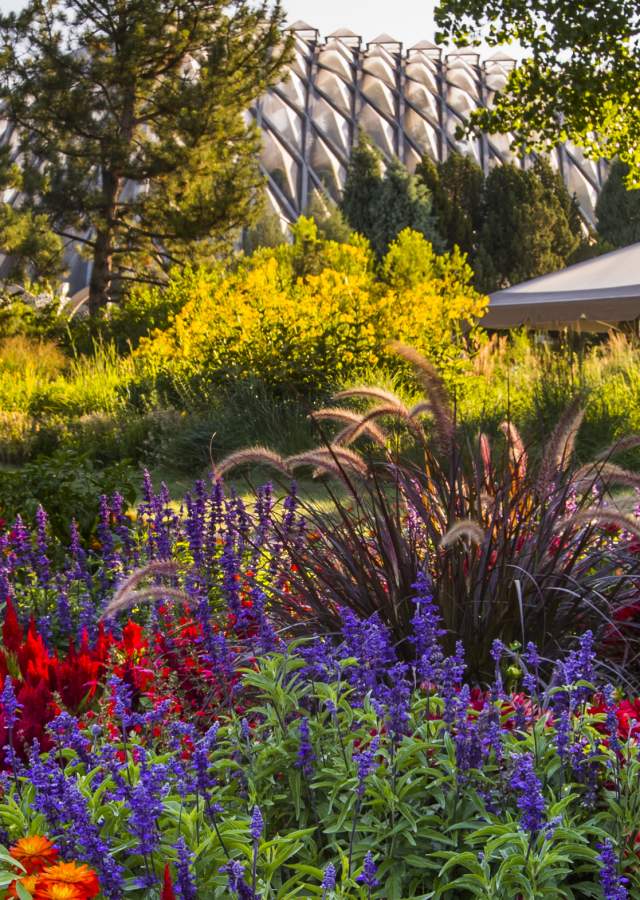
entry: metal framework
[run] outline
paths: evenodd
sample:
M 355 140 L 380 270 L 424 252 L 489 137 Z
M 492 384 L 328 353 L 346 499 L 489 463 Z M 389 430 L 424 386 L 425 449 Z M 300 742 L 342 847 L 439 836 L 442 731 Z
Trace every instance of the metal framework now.
M 486 172 L 494 165 L 514 160 L 508 135 L 491 135 L 460 143 L 455 137 L 456 129 L 474 109 L 491 103 L 495 92 L 503 86 L 516 61 L 500 51 L 482 62 L 478 53 L 469 49 L 449 53 L 425 40 L 405 51 L 401 43 L 385 33 L 365 45 L 359 36 L 343 28 L 322 39 L 317 29 L 301 21 L 291 26 L 295 42 L 295 55 L 284 81 L 260 99 L 251 112 L 264 134 L 262 164 L 267 177 L 271 205 L 290 222 L 305 210 L 314 189 L 338 199 L 344 180 L 349 156 L 360 129 L 368 133 L 387 159 L 395 155 L 412 171 L 425 152 L 440 162 L 454 149 L 472 155 Z M 560 170 L 570 192 L 575 193 L 586 220 L 593 221 L 595 201 L 606 174 L 606 166 L 587 160 L 577 148 L 563 143 L 552 154 L 551 163 Z

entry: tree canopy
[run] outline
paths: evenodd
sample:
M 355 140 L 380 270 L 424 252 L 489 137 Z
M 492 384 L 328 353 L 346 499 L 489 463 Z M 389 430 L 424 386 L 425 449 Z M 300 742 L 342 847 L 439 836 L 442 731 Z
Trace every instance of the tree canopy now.
M 628 190 L 626 184 L 629 167 L 620 161 L 615 161 L 612 166 L 608 178 L 601 191 L 596 208 L 598 235 L 605 248 L 619 248 L 640 241 L 640 189 Z
M 570 139 L 594 157 L 611 159 L 617 155 L 629 165 L 629 185 L 640 185 L 640 6 L 636 0 L 584 0 L 575 4 L 548 0 L 441 0 L 435 12 L 440 41 L 454 40 L 457 44 L 476 45 L 484 41 L 491 45 L 520 44 L 526 55 L 513 71 L 491 108 L 476 110 L 470 118 L 470 126 L 489 133 L 512 133 L 519 149 L 548 149 L 562 140 Z
M 431 195 L 425 184 L 415 175 L 409 173 L 399 160 L 392 158 L 384 168 L 382 155 L 367 135 L 361 134 L 348 165 L 345 185 L 340 208 L 350 227 L 367 238 L 378 256 L 382 256 L 401 231 L 407 228 L 412 229 L 440 247 L 440 242 L 432 213 Z
M 30 0 L 22 13 L 0 16 L 0 98 L 4 114 L 18 131 L 18 157 L 24 173 L 24 209 L 46 218 L 57 235 L 80 247 L 91 260 L 90 305 L 94 311 L 119 295 L 128 280 L 157 280 L 167 267 L 229 245 L 259 211 L 262 179 L 257 162 L 259 139 L 256 128 L 245 119 L 252 101 L 279 78 L 290 43 L 282 37 L 283 13 L 278 3 L 252 5 L 244 0 L 75 0 Z

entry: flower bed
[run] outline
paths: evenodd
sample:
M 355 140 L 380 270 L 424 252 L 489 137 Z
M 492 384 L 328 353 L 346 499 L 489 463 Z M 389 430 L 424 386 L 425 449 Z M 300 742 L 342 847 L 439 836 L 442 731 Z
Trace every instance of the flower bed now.
M 624 695 L 602 675 L 589 631 L 560 661 L 541 660 L 534 646 L 492 644 L 494 677 L 482 690 L 465 682 L 464 650 L 447 653 L 429 576 L 420 572 L 411 592 L 410 654 L 396 646 L 377 615 L 364 620 L 343 608 L 340 634 L 314 637 L 295 628 L 279 633 L 269 615 L 270 604 L 290 595 L 283 538 L 302 541 L 305 526 L 294 493 L 276 511 L 270 488 L 259 491 L 254 510 L 223 494 L 222 484 L 198 484 L 179 514 L 147 483 L 143 504 L 132 519 L 117 497 L 103 500 L 98 544 L 85 549 L 73 529 L 68 550 L 50 542 L 43 513 L 33 536 L 19 521 L 0 538 L 0 590 L 7 597 L 0 662 L 4 754 L 0 822 L 5 846 L 0 883 L 7 896 L 85 900 L 90 896 L 146 898 L 441 898 L 640 897 L 638 755 L 640 700 Z M 100 619 L 108 603 L 118 615 Z

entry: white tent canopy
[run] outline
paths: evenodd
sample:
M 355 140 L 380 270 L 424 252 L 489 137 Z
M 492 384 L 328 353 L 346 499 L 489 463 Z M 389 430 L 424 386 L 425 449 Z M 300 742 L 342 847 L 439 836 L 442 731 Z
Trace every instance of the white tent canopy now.
M 635 320 L 640 317 L 640 242 L 629 246 L 571 266 L 563 270 L 536 278 L 494 293 L 490 297 L 489 311 L 480 324 L 487 328 L 504 329 L 523 325 L 551 329 L 574 326 L 591 331 L 606 331 L 610 325 Z

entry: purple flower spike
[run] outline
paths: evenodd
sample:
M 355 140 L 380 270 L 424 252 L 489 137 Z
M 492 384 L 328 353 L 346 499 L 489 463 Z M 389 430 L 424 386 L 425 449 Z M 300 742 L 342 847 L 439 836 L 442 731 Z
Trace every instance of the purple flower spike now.
M 357 877 L 356 882 L 371 889 L 377 887 L 380 883 L 376 876 L 377 876 L 377 867 L 374 861 L 371 851 L 368 851 L 364 860 L 362 873 Z
M 608 838 L 601 844 L 597 846 L 600 851 L 599 858 L 602 864 L 600 872 L 600 880 L 603 890 L 605 900 L 627 900 L 628 892 L 625 886 L 626 880 L 618 875 L 618 863 L 612 841 Z
M 16 724 L 18 712 L 22 705 L 18 701 L 13 687 L 13 683 L 11 677 L 7 675 L 4 684 L 0 697 L 0 701 L 4 715 L 5 723 L 5 727 L 10 731 Z
M 264 821 L 259 807 L 256 804 L 253 809 L 250 828 L 250 833 L 255 843 L 258 842 L 261 838 L 264 827 Z
M 532 754 L 527 753 L 514 756 L 515 769 L 509 785 L 517 792 L 517 806 L 520 811 L 522 828 L 533 837 L 538 834 L 544 825 L 545 805 L 541 783 L 535 771 Z
M 327 892 L 335 890 L 336 884 L 336 871 L 335 866 L 331 863 L 329 863 L 324 870 L 324 875 L 321 887 L 323 890 L 323 898 L 326 898 Z

